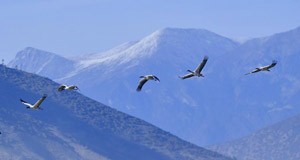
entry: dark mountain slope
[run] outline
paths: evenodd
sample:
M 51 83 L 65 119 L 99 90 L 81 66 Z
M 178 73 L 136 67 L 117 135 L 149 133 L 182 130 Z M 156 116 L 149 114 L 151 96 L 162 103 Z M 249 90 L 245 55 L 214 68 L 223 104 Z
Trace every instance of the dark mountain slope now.
M 7 159 L 103 159 L 191 159 L 229 159 L 215 152 L 210 151 L 184 141 L 148 123 L 123 113 L 83 96 L 79 93 L 75 92 L 57 92 L 58 84 L 46 78 L 40 77 L 36 75 L 0 66 L 0 129 L 2 133 L 0 142 L 1 146 L 0 157 Z M 29 102 L 34 103 L 45 92 L 48 96 L 42 105 L 43 110 L 28 110 L 19 101 L 19 97 Z

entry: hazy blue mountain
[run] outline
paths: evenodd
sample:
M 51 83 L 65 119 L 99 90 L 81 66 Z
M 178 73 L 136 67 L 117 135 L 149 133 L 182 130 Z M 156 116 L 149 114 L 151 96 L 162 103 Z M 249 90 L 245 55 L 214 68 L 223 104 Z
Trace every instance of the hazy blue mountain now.
M 73 71 L 75 66 L 75 62 L 73 61 L 57 55 L 53 53 L 48 52 L 36 49 L 31 47 L 28 47 L 23 50 L 17 53 L 16 58 L 7 65 L 13 68 L 20 68 L 25 71 L 38 74 L 43 76 L 47 76 L 53 78 L 58 78 L 63 76 L 67 73 Z M 59 69 L 56 68 L 59 67 Z
M 292 117 L 260 130 L 246 137 L 228 142 L 208 147 L 208 148 L 227 155 L 234 156 L 240 160 L 252 160 L 256 159 L 263 160 L 299 160 L 300 158 L 300 138 L 299 140 L 300 134 L 300 115 Z
M 300 67 L 300 28 L 266 37 L 253 39 L 241 44 L 206 30 L 190 29 L 177 29 L 168 28 L 157 31 L 138 42 L 126 43 L 111 50 L 103 53 L 90 54 L 69 58 L 76 62 L 74 70 L 59 78 L 50 77 L 61 83 L 72 84 L 77 84 L 85 94 L 117 109 L 148 121 L 184 139 L 199 145 L 208 145 L 229 140 L 248 135 L 261 128 L 300 112 L 300 108 L 294 107 L 299 105 L 300 87 L 300 72 L 296 69 Z M 193 78 L 181 81 L 177 76 L 186 74 L 187 69 L 193 70 L 202 60 L 204 55 L 208 55 L 209 59 L 203 71 L 205 78 Z M 139 81 L 139 75 L 154 74 L 161 79 L 161 83 L 147 82 L 140 94 L 135 91 Z M 244 74 L 251 71 L 258 66 L 269 65 L 274 58 L 279 63 L 268 73 L 258 73 L 246 76 Z
M 57 90 L 58 84 L 49 79 L 21 71 L 4 67 L 0 64 L 0 130 L 2 133 L 0 136 L 0 159 L 26 159 L 30 160 L 43 159 L 70 159 L 74 160 L 79 159 L 104 160 L 111 159 L 115 160 L 150 159 L 157 159 L 167 160 L 172 159 L 227 160 L 231 159 L 219 154 L 205 149 L 184 141 L 144 121 L 128 115 L 106 106 L 82 95 L 78 92 L 66 91 L 59 93 Z M 42 96 L 45 92 L 48 96 L 41 106 L 45 110 L 32 110 L 28 109 L 18 100 L 21 98 L 31 103 L 33 103 Z
M 215 71 L 219 74 L 212 78 L 222 79 L 218 85 L 221 86 L 220 90 L 216 90 L 217 93 L 225 93 L 231 96 L 227 103 L 222 104 L 228 109 L 226 113 L 232 117 L 229 125 L 226 126 L 231 132 L 228 140 L 234 138 L 235 133 L 239 133 L 239 137 L 248 135 L 259 129 L 300 113 L 300 107 L 296 107 L 300 105 L 299 97 L 300 95 L 300 71 L 296 68 L 300 68 L 300 28 L 295 29 L 287 32 L 280 33 L 267 37 L 250 40 L 225 56 L 220 57 L 216 64 L 219 66 L 227 66 L 225 67 L 219 68 Z M 269 72 L 257 73 L 245 76 L 244 74 L 251 71 L 257 67 L 271 64 L 273 60 L 277 60 L 278 64 Z
M 229 39 L 208 31 L 199 29 L 179 29 L 168 28 L 157 31 L 138 42 L 132 42 L 123 44 L 113 49 L 103 53 L 88 54 L 77 57 L 71 57 L 72 61 L 76 61 L 75 68 L 72 72 L 66 73 L 64 77 L 58 78 L 49 75 L 45 75 L 59 82 L 69 84 L 77 84 L 83 93 L 89 96 L 124 112 L 141 118 L 194 143 L 203 144 L 211 143 L 218 140 L 215 136 L 211 134 L 209 122 L 211 104 L 203 101 L 207 94 L 206 86 L 209 81 L 208 79 L 192 79 L 183 81 L 177 76 L 187 74 L 186 70 L 190 69 L 194 70 L 202 60 L 204 55 L 208 55 L 212 60 L 208 61 L 207 67 L 203 70 L 205 75 L 213 72 L 212 63 L 214 59 L 237 47 L 237 43 Z M 140 75 L 145 75 L 152 74 L 156 75 L 161 79 L 161 83 L 156 83 L 150 82 L 145 85 L 141 93 L 136 93 L 136 88 L 138 84 Z M 49 65 L 49 68 L 61 69 L 64 65 Z M 18 65 L 19 61 L 15 61 L 9 65 L 12 66 Z M 21 68 L 21 70 L 30 71 L 25 68 Z M 28 58 L 29 63 L 32 58 Z

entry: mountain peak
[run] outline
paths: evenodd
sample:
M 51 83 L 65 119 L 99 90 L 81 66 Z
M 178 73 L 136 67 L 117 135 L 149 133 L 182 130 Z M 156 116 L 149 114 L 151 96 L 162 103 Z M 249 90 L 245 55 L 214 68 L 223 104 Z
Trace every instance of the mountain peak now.
M 165 28 L 158 30 L 154 32 L 149 36 L 147 37 L 155 37 L 159 39 L 160 38 L 164 38 L 168 37 L 169 39 L 172 38 L 191 38 L 197 36 L 195 37 L 200 37 L 207 38 L 211 36 L 220 36 L 210 31 L 204 29 L 186 28 L 172 28 L 166 27 L 168 28 Z
M 160 51 L 164 53 L 184 52 L 189 53 L 208 54 L 219 55 L 224 53 L 229 50 L 231 50 L 240 44 L 230 39 L 204 29 L 199 29 L 189 28 L 185 29 L 181 28 L 164 28 L 154 32 L 140 41 L 135 45 L 143 46 L 147 52 L 151 47 L 151 51 Z M 209 50 L 212 53 L 208 53 Z M 218 47 L 218 49 L 215 48 Z
M 11 61 L 8 64 L 9 67 L 16 67 L 22 70 L 27 71 L 32 73 L 36 73 L 45 76 L 49 76 L 48 74 L 56 70 L 56 73 L 51 75 L 52 78 L 56 78 L 61 76 L 70 71 L 74 69 L 73 68 L 74 62 L 61 56 L 55 54 L 50 52 L 45 51 L 31 47 L 28 47 L 18 52 L 15 58 Z M 57 67 L 61 65 L 64 66 L 57 71 Z M 52 68 L 48 66 L 57 66 L 53 68 Z
M 193 28 L 177 28 L 167 27 L 159 30 L 158 31 L 166 33 L 214 33 L 205 29 Z
M 25 51 L 29 51 L 38 50 L 35 48 L 31 47 L 27 47 L 23 50 Z
M 38 55 L 45 56 L 52 56 L 56 55 L 56 54 L 49 52 L 39 49 L 31 47 L 27 47 L 17 53 L 16 58 L 21 58 L 23 57 L 24 59 L 24 56 L 34 56 Z

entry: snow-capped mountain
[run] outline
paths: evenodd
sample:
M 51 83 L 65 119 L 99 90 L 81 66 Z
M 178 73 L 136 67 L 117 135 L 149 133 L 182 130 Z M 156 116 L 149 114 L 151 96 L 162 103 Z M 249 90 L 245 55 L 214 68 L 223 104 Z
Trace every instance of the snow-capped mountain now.
M 175 136 L 156 127 L 144 121 L 118 111 L 84 96 L 74 91 L 70 91 L 58 92 L 56 88 L 60 85 L 51 80 L 32 74 L 4 67 L 0 65 L 0 130 L 2 134 L 0 136 L 0 159 L 19 159 L 42 160 L 47 159 L 64 160 L 68 159 L 77 160 L 128 160 L 137 159 L 180 160 L 184 159 L 193 160 L 231 160 L 229 158 L 184 141 Z M 18 100 L 21 98 L 32 104 L 45 93 L 49 95 L 41 105 L 44 110 L 34 110 L 28 109 Z
M 167 28 L 158 31 L 137 42 L 126 43 L 104 53 L 89 54 L 67 59 L 75 62 L 73 70 L 60 77 L 47 76 L 61 83 L 78 85 L 82 92 L 91 97 L 120 110 L 148 121 L 184 139 L 200 145 L 207 145 L 244 136 L 258 129 L 295 114 L 300 110 L 293 106 L 298 105 L 300 72 L 296 69 L 300 65 L 298 61 L 300 57 L 300 35 L 299 28 L 286 32 L 263 38 L 252 39 L 242 44 L 237 43 L 227 38 L 205 30 L 195 29 L 179 29 Z M 205 78 L 194 78 L 182 80 L 177 76 L 186 74 L 187 69 L 194 70 L 203 58 L 205 54 L 210 57 L 203 71 Z M 159 77 L 162 82 L 156 83 L 151 81 L 147 82 L 140 94 L 135 91 L 139 81 L 139 75 L 153 74 Z M 246 76 L 244 74 L 251 71 L 258 66 L 270 64 L 274 58 L 278 63 L 270 73 L 258 73 Z M 14 61 L 10 66 L 18 65 L 19 61 Z M 58 69 L 64 67 L 50 66 L 48 67 Z M 27 63 L 31 62 L 29 57 Z
M 113 49 L 103 53 L 90 54 L 69 58 L 76 62 L 73 71 L 67 72 L 64 76 L 60 77 L 40 73 L 40 75 L 46 76 L 62 83 L 78 85 L 82 92 L 93 98 L 110 105 L 122 111 L 141 118 L 184 138 L 194 142 L 202 142 L 207 139 L 199 135 L 204 128 L 194 126 L 203 120 L 203 108 L 198 106 L 197 99 L 201 99 L 205 93 L 198 94 L 194 96 L 192 94 L 197 92 L 201 88 L 200 84 L 202 80 L 198 79 L 183 81 L 177 78 L 180 75 L 186 74 L 186 69 L 195 69 L 206 54 L 212 59 L 222 55 L 238 46 L 236 42 L 206 30 L 196 29 L 179 29 L 167 28 L 155 32 L 140 41 L 127 43 L 121 45 Z M 146 84 L 142 93 L 136 93 L 136 89 L 140 75 L 145 75 L 147 74 L 155 74 L 162 80 L 160 84 L 156 84 L 151 82 Z M 19 61 L 22 54 L 18 54 L 16 60 L 12 61 L 8 66 L 19 66 L 20 69 L 31 72 L 20 64 L 32 62 L 31 58 L 29 55 L 27 60 Z M 57 70 L 64 68 L 64 65 L 57 65 L 48 63 L 49 65 L 41 65 L 37 68 L 45 67 Z M 205 68 L 204 75 L 212 71 L 212 68 Z M 189 88 L 193 90 L 192 93 L 188 93 Z M 198 86 L 195 88 L 188 87 L 194 85 Z M 208 61 L 208 67 L 213 62 Z M 27 49 L 21 52 L 28 53 Z M 35 58 L 35 54 L 30 55 Z

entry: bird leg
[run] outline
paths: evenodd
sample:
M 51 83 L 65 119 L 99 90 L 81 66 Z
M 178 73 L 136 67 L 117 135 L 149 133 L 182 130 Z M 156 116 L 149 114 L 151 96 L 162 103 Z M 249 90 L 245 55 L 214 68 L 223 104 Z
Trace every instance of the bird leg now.
M 194 72 L 190 70 L 186 70 L 189 72 L 194 73 Z

